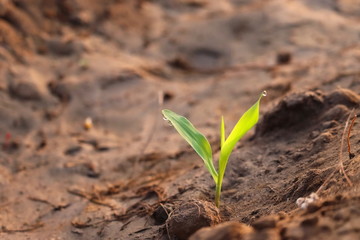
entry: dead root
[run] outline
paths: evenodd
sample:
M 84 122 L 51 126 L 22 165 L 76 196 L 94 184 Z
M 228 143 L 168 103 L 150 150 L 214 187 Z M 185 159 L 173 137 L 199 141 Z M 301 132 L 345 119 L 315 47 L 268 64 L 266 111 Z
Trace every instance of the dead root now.
M 353 114 L 354 110 L 354 108 L 349 115 L 349 116 L 346 122 L 343 133 L 341 140 L 341 142 L 339 154 L 339 168 L 342 173 L 343 173 L 344 177 L 350 186 L 352 186 L 353 185 L 350 179 L 347 175 L 345 171 L 342 156 L 342 154 L 344 142 L 345 137 L 347 128 L 352 114 Z
M 347 139 L 348 149 L 349 159 L 351 159 L 355 157 L 355 154 L 351 152 L 350 136 L 352 128 L 357 117 L 357 116 L 355 113 L 351 121 L 351 123 L 348 130 Z
M 352 127 L 357 116 L 354 113 L 354 108 L 350 113 L 345 124 L 345 125 L 341 139 L 340 146 L 339 156 L 339 160 L 338 164 L 333 171 L 324 182 L 318 189 L 315 194 L 319 194 L 327 185 L 333 177 L 337 171 L 340 171 L 344 176 L 347 182 L 350 187 L 354 185 L 346 173 L 344 166 L 342 153 L 343 153 L 344 142 L 346 134 L 346 130 L 348 129 L 347 140 L 348 146 L 348 150 L 350 159 L 351 159 L 350 142 L 350 140 L 349 140 Z M 353 117 L 350 126 L 348 127 L 351 117 L 352 115 Z

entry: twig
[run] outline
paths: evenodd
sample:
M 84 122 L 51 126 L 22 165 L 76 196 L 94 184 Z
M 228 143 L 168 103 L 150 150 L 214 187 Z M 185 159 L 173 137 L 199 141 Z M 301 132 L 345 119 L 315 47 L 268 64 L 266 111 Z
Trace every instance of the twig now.
M 18 229 L 8 229 L 7 227 L 3 226 L 2 227 L 0 231 L 1 232 L 8 233 L 23 232 L 27 232 L 35 230 L 44 226 L 44 223 L 40 222 L 38 222 L 26 228 Z
M 348 130 L 347 141 L 348 147 L 349 159 L 351 159 L 355 157 L 355 154 L 351 152 L 350 137 L 351 131 L 355 121 L 357 117 L 357 116 L 355 113 L 354 116 L 351 121 L 351 123 Z
M 58 207 L 54 204 L 53 204 L 47 200 L 36 197 L 30 196 L 27 198 L 32 201 L 40 202 L 46 204 L 47 204 L 54 208 L 56 208 Z
M 343 161 L 342 156 L 342 154 L 344 142 L 346 131 L 348 125 L 350 120 L 350 118 L 354 111 L 354 108 L 349 115 L 349 116 L 346 122 L 342 136 L 341 141 L 340 149 L 339 154 L 339 167 L 350 187 L 351 186 L 353 185 L 351 181 L 347 175 L 344 169 Z
M 54 209 L 52 210 L 60 210 L 64 208 L 66 208 L 71 205 L 69 203 L 63 204 L 59 204 L 57 205 L 52 203 L 45 199 L 42 199 L 37 197 L 29 196 L 28 199 L 32 201 L 43 203 L 49 205 Z
M 92 196 L 92 195 L 83 191 L 76 189 L 68 189 L 67 191 L 71 194 L 82 197 L 95 204 L 108 207 L 113 210 L 117 208 L 112 205 L 113 204 L 107 203 L 103 200 L 99 198 L 101 197 L 96 196 Z

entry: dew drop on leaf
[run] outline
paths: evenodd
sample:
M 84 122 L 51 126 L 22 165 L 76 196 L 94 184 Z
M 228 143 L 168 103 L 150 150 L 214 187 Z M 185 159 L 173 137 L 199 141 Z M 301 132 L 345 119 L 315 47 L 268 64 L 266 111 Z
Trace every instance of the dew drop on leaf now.
M 265 89 L 262 93 L 262 96 L 265 96 L 263 97 L 267 96 L 267 91 Z

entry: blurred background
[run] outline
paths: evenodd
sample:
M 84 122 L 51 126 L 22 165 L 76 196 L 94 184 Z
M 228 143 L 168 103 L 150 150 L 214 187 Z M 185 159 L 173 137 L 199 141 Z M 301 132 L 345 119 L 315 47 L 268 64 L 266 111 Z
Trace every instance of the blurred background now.
M 159 1 L 142 0 L 130 1 L 33 0 L 27 1 L 4 1 L 0 3 L 0 17 L 1 43 L 0 47 L 1 105 L 0 133 L 4 136 L 8 132 L 14 137 L 21 137 L 23 141 L 33 141 L 31 132 L 46 132 L 48 127 L 62 134 L 81 132 L 83 123 L 87 117 L 94 121 L 96 134 L 122 135 L 115 145 L 135 142 L 159 114 L 157 105 L 159 90 L 165 94 L 165 106 L 192 116 L 196 124 L 206 128 L 216 123 L 221 114 L 226 115 L 230 123 L 234 123 L 239 113 L 253 102 L 264 88 L 269 90 L 269 99 L 279 98 L 290 90 L 316 88 L 323 79 L 330 79 L 338 72 L 337 68 L 350 72 L 358 69 L 358 53 L 360 4 L 356 0 L 288 1 L 246 1 L 242 0 L 216 1 L 197 0 Z

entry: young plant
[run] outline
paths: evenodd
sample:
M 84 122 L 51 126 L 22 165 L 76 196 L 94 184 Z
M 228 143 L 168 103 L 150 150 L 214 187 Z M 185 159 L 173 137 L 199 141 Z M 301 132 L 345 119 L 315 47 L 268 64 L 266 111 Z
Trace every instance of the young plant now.
M 199 156 L 203 159 L 205 166 L 210 173 L 216 185 L 215 200 L 215 205 L 219 208 L 222 183 L 229 157 L 238 141 L 258 122 L 260 101 L 263 96 L 266 96 L 266 91 L 264 91 L 253 106 L 246 111 L 237 123 L 227 138 L 225 136 L 225 130 L 224 117 L 221 118 L 220 131 L 220 137 L 221 145 L 220 156 L 218 164 L 218 170 L 214 167 L 211 147 L 206 137 L 197 130 L 188 119 L 171 111 L 166 109 L 162 110 L 165 119 L 169 121 L 183 138 L 189 143 Z

